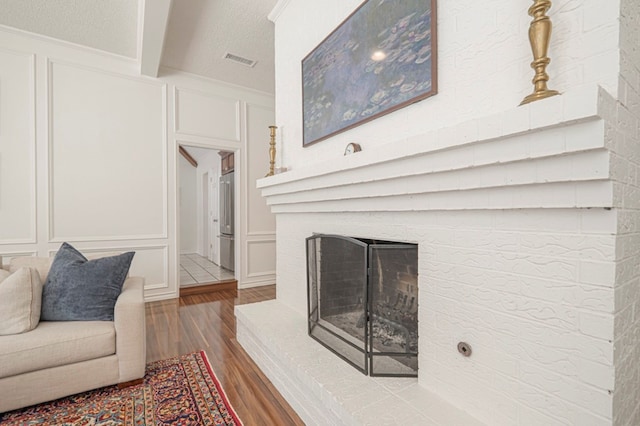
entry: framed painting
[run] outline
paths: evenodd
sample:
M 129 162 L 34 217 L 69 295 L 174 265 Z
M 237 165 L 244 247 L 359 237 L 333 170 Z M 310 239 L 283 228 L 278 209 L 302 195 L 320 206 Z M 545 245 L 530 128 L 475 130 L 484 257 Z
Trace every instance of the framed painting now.
M 437 93 L 436 40 L 436 0 L 367 0 L 302 60 L 303 104 L 303 147 L 350 129 L 424 99 Z

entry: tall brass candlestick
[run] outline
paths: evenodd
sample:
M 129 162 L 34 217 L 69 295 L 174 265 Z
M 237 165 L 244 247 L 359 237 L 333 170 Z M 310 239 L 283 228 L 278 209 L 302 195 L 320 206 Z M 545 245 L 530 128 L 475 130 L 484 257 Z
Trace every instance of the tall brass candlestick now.
M 547 82 L 550 78 L 546 72 L 546 68 L 551 61 L 547 56 L 548 49 L 552 28 L 551 20 L 546 16 L 546 12 L 550 9 L 552 4 L 550 0 L 533 0 L 534 4 L 528 9 L 528 14 L 534 18 L 530 24 L 529 35 L 534 60 L 530 65 L 535 71 L 535 75 L 532 81 L 534 85 L 534 92 L 524 98 L 520 105 L 522 105 L 559 94 L 559 92 L 547 89 Z
M 269 150 L 270 162 L 269 172 L 267 173 L 265 177 L 273 176 L 274 174 L 275 161 L 276 151 L 275 144 L 276 132 L 277 126 L 269 126 L 270 132 L 270 146 Z

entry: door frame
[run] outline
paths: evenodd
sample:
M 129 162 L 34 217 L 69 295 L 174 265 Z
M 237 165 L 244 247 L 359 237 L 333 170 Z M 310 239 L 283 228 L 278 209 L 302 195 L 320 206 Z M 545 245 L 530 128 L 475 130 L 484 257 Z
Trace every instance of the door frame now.
M 180 285 L 179 273 L 180 269 L 180 210 L 179 205 L 178 190 L 180 186 L 180 179 L 178 171 L 179 163 L 179 147 L 183 146 L 187 148 L 191 147 L 208 149 L 214 151 L 228 151 L 233 152 L 238 160 L 241 158 L 242 147 L 234 146 L 232 147 L 223 145 L 202 143 L 180 139 L 175 139 L 174 154 L 174 171 L 173 175 L 175 179 L 173 207 L 174 217 L 172 224 L 174 233 L 173 262 L 172 260 L 173 271 L 172 275 L 175 283 L 175 297 L 179 297 Z M 238 279 L 241 251 L 239 249 L 238 238 L 241 234 L 239 225 L 234 228 L 234 236 L 236 243 L 234 276 L 236 280 Z M 240 202 L 241 198 L 238 192 L 241 187 L 240 183 L 240 179 L 236 179 L 234 187 L 237 195 L 234 199 L 235 220 L 238 225 L 240 222 L 238 217 L 240 209 Z M 234 168 L 236 172 L 241 172 L 243 165 L 242 161 L 235 161 Z M 238 177 L 241 174 L 237 173 Z

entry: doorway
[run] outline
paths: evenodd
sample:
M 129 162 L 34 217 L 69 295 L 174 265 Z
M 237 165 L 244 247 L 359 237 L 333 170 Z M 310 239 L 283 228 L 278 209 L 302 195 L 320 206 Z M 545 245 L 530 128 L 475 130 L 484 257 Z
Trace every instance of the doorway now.
M 178 206 L 180 222 L 178 228 L 180 245 L 179 260 L 179 281 L 180 287 L 197 286 L 227 282 L 236 278 L 234 272 L 220 266 L 219 229 L 220 208 L 219 203 L 219 181 L 222 171 L 219 150 L 212 148 L 206 148 L 180 144 L 179 148 L 178 171 Z

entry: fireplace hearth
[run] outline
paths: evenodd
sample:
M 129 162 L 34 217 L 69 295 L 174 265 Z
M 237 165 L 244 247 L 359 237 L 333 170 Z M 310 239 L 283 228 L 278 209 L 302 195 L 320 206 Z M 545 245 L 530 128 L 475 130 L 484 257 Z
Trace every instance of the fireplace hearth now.
M 358 238 L 336 235 L 317 234 L 307 238 L 308 311 L 308 334 L 364 374 L 373 376 L 416 377 L 418 368 L 418 303 L 417 244 Z

